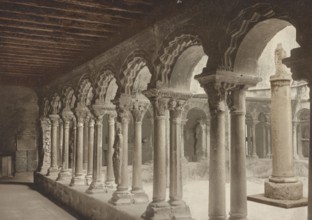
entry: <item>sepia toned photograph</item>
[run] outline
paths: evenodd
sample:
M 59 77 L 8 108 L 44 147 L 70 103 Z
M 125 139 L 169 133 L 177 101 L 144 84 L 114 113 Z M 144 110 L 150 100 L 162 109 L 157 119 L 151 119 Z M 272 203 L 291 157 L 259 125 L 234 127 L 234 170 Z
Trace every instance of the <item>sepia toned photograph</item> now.
M 307 0 L 13 0 L 0 0 L 0 220 L 312 220 L 312 144 L 310 90 L 312 83 L 312 2 Z

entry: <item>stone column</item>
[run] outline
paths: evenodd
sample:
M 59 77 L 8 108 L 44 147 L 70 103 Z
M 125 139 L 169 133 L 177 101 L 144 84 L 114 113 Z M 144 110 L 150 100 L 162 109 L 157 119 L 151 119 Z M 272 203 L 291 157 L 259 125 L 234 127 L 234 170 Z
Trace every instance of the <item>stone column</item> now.
M 208 96 L 209 106 L 211 115 L 210 124 L 211 128 L 210 135 L 210 142 L 211 146 L 210 153 L 209 176 L 209 220 L 225 220 L 226 218 L 225 188 L 225 184 L 226 180 L 225 172 L 225 105 L 226 91 L 214 84 L 208 84 L 206 90 Z
M 111 112 L 109 113 L 108 122 L 109 127 L 108 132 L 109 134 L 108 138 L 108 142 L 107 161 L 107 165 L 106 180 L 105 185 L 107 189 L 114 189 L 116 185 L 115 183 L 115 179 L 113 169 L 113 163 L 112 159 L 114 150 L 113 148 L 115 136 L 115 122 L 116 114 L 115 112 Z
M 182 125 L 181 127 L 182 112 L 185 104 L 185 100 L 169 100 L 170 118 L 170 181 L 169 200 L 174 218 L 175 219 L 192 219 L 189 207 L 186 204 L 182 199 L 183 195 L 182 175 L 181 152 L 181 136 L 182 130 L 181 132 Z
M 80 106 L 76 108 L 77 126 L 77 137 L 75 154 L 75 171 L 74 175 L 71 180 L 70 186 L 81 185 L 85 185 L 85 177 L 83 171 L 83 154 L 84 134 L 84 121 L 88 111 L 87 107 L 83 106 Z
M 258 156 L 257 153 L 256 138 L 256 124 L 257 120 L 255 119 L 253 119 L 252 126 L 252 158 L 256 158 L 257 160 Z
M 169 117 L 170 119 L 170 114 L 168 110 L 167 109 L 165 113 L 166 119 L 166 186 L 168 189 L 169 185 L 169 172 L 170 174 L 169 167 L 169 162 L 170 158 L 169 160 L 170 148 L 170 122 Z
M 245 92 L 245 88 L 237 88 L 232 90 L 229 96 L 228 101 L 231 117 L 231 137 L 230 164 L 231 168 L 230 201 L 231 201 L 230 206 L 229 220 L 247 220 L 247 203 L 246 172 L 245 159 L 246 161 L 245 142 L 245 115 L 246 109 Z
M 272 153 L 271 138 L 271 127 L 269 122 L 266 122 L 265 127 L 266 127 L 267 141 L 267 153 L 266 157 L 268 158 L 272 158 Z
M 122 140 L 120 144 L 121 149 L 120 162 L 120 179 L 117 185 L 117 190 L 113 194 L 110 203 L 117 205 L 124 205 L 129 204 L 133 202 L 132 195 L 129 191 L 129 184 L 128 153 L 128 133 L 130 117 L 131 101 L 131 97 L 124 95 L 122 95 L 116 103 L 117 113 L 117 118 L 121 125 L 121 130 Z
M 58 166 L 58 152 L 57 148 L 58 144 L 58 134 L 59 117 L 60 119 L 59 115 L 55 114 L 50 114 L 49 117 L 51 121 L 52 125 L 51 134 L 52 139 L 51 144 L 51 165 L 49 169 L 48 170 L 48 176 L 53 175 L 57 175 L 59 171 Z
M 84 119 L 83 141 L 83 169 L 85 173 L 87 173 L 88 161 L 88 150 L 89 142 L 88 144 L 89 136 L 89 126 L 90 116 L 88 113 Z
M 88 185 L 90 185 L 92 181 L 93 171 L 93 162 L 94 144 L 94 125 L 95 123 L 93 118 L 90 118 L 89 121 L 88 128 L 89 126 L 88 132 L 89 130 L 88 137 L 88 157 L 86 181 L 87 186 Z
M 208 119 L 206 123 L 206 129 L 207 127 L 206 131 L 207 133 L 206 137 L 207 137 L 206 141 L 207 145 L 206 151 L 206 155 L 207 161 L 210 157 L 209 158 L 210 152 L 210 135 L 211 137 L 210 132 L 210 119 Z
M 102 164 L 102 159 L 103 131 L 103 117 L 105 113 L 105 107 L 102 105 L 93 105 L 93 111 L 95 116 L 95 120 L 96 140 L 94 145 L 93 156 L 93 166 L 92 181 L 87 191 L 85 192 L 92 194 L 92 193 L 103 192 L 105 191 L 104 184 L 102 178 L 102 170 L 101 172 Z
M 202 74 L 195 77 L 197 79 L 208 95 L 208 102 L 211 116 L 210 121 L 210 149 L 209 182 L 209 205 L 208 209 L 209 213 L 209 220 L 226 220 L 225 183 L 225 134 L 225 122 L 226 100 L 228 91 L 237 88 L 242 88 L 246 85 L 254 85 L 261 79 L 248 75 L 244 75 L 232 72 L 218 71 L 212 75 L 208 68 L 204 68 Z M 239 199 L 237 209 L 233 209 L 233 215 L 234 215 L 244 207 L 242 199 L 246 195 L 243 186 L 247 183 L 243 183 L 245 174 L 243 165 L 245 160 L 245 156 L 244 152 L 245 146 L 245 133 L 243 133 L 245 124 L 245 115 L 237 114 L 232 110 L 231 118 L 234 120 L 229 124 L 235 123 L 231 127 L 233 131 L 236 126 L 238 127 L 231 136 L 234 135 L 232 141 L 237 144 L 233 150 L 234 157 L 238 158 L 242 158 L 243 163 L 241 165 L 239 161 L 233 161 L 233 165 L 239 169 L 243 166 L 243 170 L 236 170 L 238 177 L 234 177 L 234 182 L 237 182 L 231 187 L 237 186 L 239 191 L 238 194 L 242 193 L 242 195 L 236 195 Z M 242 104 L 237 102 L 242 95 L 241 93 L 235 93 L 235 104 Z M 242 181 L 243 187 L 237 185 L 241 183 Z M 233 203 L 233 208 L 236 206 Z M 234 191 L 232 198 L 235 194 L 235 193 Z
M 275 51 L 276 74 L 270 77 L 271 87 L 271 122 L 272 144 L 272 151 L 273 155 L 272 160 L 272 176 L 265 183 L 265 196 L 272 199 L 285 200 L 298 200 L 302 198 L 303 190 L 303 184 L 297 180 L 294 174 L 293 150 L 292 147 L 292 125 L 291 102 L 290 86 L 291 78 L 281 61 L 286 55 L 280 43 Z
M 144 214 L 143 213 L 143 218 L 150 220 L 167 219 L 171 219 L 170 206 L 166 200 L 166 150 L 166 112 L 168 108 L 168 99 L 161 97 L 160 91 L 156 89 L 152 90 L 149 90 L 144 93 L 149 99 L 153 107 L 154 117 L 154 141 L 153 176 L 153 195 L 152 202 L 148 206 Z
M 51 165 L 51 122 L 49 118 L 45 117 L 44 117 L 39 121 L 41 121 L 42 135 L 43 138 L 42 143 L 43 144 L 42 151 L 42 163 L 41 167 L 39 171 L 43 174 L 47 174 L 48 172 L 48 170 Z
M 309 166 L 308 183 L 308 218 L 306 219 L 311 220 L 312 218 L 312 149 L 312 112 L 312 101 L 311 103 L 312 95 L 312 85 L 310 81 L 309 85 L 310 91 L 309 98 L 310 96 L 310 132 L 309 149 Z
M 188 119 L 182 119 L 181 124 L 181 157 L 182 161 L 185 161 L 186 163 L 187 159 L 185 157 L 185 153 L 184 138 L 184 130 L 187 120 Z
M 297 135 L 298 139 L 297 139 L 298 141 L 298 154 L 300 159 L 304 158 L 303 157 L 302 146 L 302 134 L 301 123 L 299 122 L 297 129 L 298 127 L 298 137 Z
M 72 176 L 71 175 L 69 168 L 69 133 L 70 123 L 74 116 L 72 112 L 70 111 L 63 111 L 62 114 L 62 116 L 64 123 L 63 122 L 64 127 L 63 131 L 64 133 L 63 137 L 64 135 L 63 141 L 64 139 L 62 154 L 62 167 L 57 179 L 58 181 L 62 181 L 67 179 Z
M 139 97 L 134 100 L 132 112 L 134 120 L 134 128 L 135 130 L 134 134 L 135 136 L 132 162 L 133 166 L 132 187 L 131 194 L 132 192 L 133 196 L 134 203 L 144 203 L 148 202 L 148 197 L 144 190 L 143 189 L 141 173 L 142 173 L 142 121 L 145 114 L 149 106 L 149 101 L 144 97 Z
M 64 125 L 62 120 L 60 118 L 59 122 L 58 131 L 58 161 L 59 167 L 62 167 L 63 159 L 62 161 L 63 155 L 63 143 L 64 139 L 63 141 L 64 136 L 63 138 L 64 132 Z
M 298 136 L 297 131 L 298 122 L 294 120 L 293 123 L 292 132 L 293 144 L 292 142 L 293 148 L 294 159 L 298 159 L 297 160 L 299 159 L 298 150 L 297 134 Z

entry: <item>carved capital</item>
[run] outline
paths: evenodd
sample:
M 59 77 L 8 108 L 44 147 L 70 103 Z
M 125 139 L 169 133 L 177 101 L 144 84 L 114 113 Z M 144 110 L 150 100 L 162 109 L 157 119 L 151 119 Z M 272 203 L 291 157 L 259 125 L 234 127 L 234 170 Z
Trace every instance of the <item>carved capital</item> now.
M 184 109 L 186 102 L 185 100 L 174 99 L 170 99 L 168 103 L 168 107 L 170 111 L 170 115 L 171 119 L 181 119 L 182 113 Z
M 238 86 L 233 89 L 228 91 L 227 100 L 228 107 L 232 115 L 233 114 L 245 114 L 246 108 L 245 94 L 246 88 L 242 86 Z
M 90 118 L 89 123 L 89 128 L 90 128 L 94 127 L 95 123 L 94 119 L 92 118 Z
M 119 100 L 114 100 L 113 104 L 114 103 L 116 105 L 117 119 L 120 122 L 128 122 L 130 119 L 130 112 L 132 108 L 132 101 L 131 96 L 123 94 L 122 93 L 118 99 Z
M 93 105 L 92 108 L 93 112 L 97 119 L 102 119 L 106 111 L 105 106 L 103 105 Z
M 166 110 L 168 110 L 168 104 L 169 100 L 173 99 L 180 100 L 186 100 L 192 97 L 192 94 L 188 93 L 190 92 L 184 93 L 178 92 L 167 89 L 149 89 L 151 90 L 144 91 L 144 95 L 149 99 L 153 106 L 155 116 L 165 116 Z
M 69 123 L 72 119 L 73 121 L 74 115 L 72 111 L 63 111 L 62 113 L 62 117 L 65 123 Z
M 81 107 L 77 107 L 75 110 L 75 112 L 78 122 L 79 123 L 84 123 L 84 121 L 89 111 L 89 109 L 85 106 L 79 106 Z
M 47 117 L 43 117 L 40 119 L 41 125 L 41 127 L 44 129 L 46 129 L 51 126 L 51 122 L 49 118 Z
M 56 114 L 50 114 L 49 117 L 52 123 L 52 125 L 58 125 L 59 123 L 60 116 Z
M 144 116 L 150 104 L 148 101 L 142 101 L 137 99 L 133 101 L 133 103 L 132 114 L 135 121 L 136 122 L 142 122 Z

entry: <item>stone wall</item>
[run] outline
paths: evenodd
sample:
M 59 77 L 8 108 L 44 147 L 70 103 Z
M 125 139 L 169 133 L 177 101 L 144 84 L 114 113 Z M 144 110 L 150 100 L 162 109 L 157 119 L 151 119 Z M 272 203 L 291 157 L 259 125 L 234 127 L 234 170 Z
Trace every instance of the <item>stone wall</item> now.
M 14 170 L 17 172 L 32 171 L 37 168 L 37 135 L 38 113 L 37 96 L 35 92 L 29 88 L 16 86 L 2 86 L 0 89 L 0 135 L 0 154 L 9 154 L 13 155 L 14 161 Z

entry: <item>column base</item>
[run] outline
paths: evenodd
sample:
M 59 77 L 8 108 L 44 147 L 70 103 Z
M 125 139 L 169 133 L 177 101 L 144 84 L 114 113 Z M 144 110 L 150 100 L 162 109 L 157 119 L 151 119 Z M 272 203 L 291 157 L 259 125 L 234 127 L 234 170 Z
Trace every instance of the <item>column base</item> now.
M 256 159 L 260 158 L 257 156 L 259 155 L 254 154 L 252 154 L 251 158 Z
M 142 189 L 138 190 L 132 190 L 131 192 L 133 195 L 133 202 L 136 204 L 143 203 L 147 203 L 149 201 L 148 196 L 144 191 L 145 190 Z
M 152 202 L 148 205 L 146 210 L 144 214 L 141 217 L 146 220 L 168 220 L 172 219 L 171 208 L 169 204 L 167 202 L 163 201 L 164 202 Z
M 105 183 L 105 187 L 109 190 L 116 190 L 116 185 L 114 180 L 109 180 L 111 181 L 106 181 Z
M 226 220 L 226 215 L 222 216 L 209 216 L 209 218 L 207 219 L 212 220 Z
M 58 167 L 51 167 L 48 169 L 47 176 L 49 176 L 58 175 L 59 171 Z
M 56 181 L 60 181 L 69 180 L 72 176 L 72 174 L 70 170 L 68 169 L 64 170 L 62 170 L 60 171 L 56 180 Z
M 86 184 L 87 186 L 91 184 L 93 179 L 92 174 L 87 174 L 85 177 Z
M 172 216 L 173 219 L 178 220 L 193 220 L 193 218 L 192 218 L 189 206 L 183 201 L 171 201 L 173 202 L 169 202 L 171 206 Z
M 228 219 L 229 220 L 248 220 L 247 216 L 245 215 L 235 214 L 231 214 L 230 212 L 230 215 Z
M 124 205 L 128 205 L 133 203 L 133 196 L 128 190 L 120 191 L 122 190 L 117 190 L 113 193 L 112 197 L 109 201 L 109 203 L 110 203 L 117 206 Z
M 70 186 L 81 186 L 85 185 L 85 179 L 83 175 L 78 175 L 80 176 L 76 176 L 72 177 L 71 181 L 69 185 Z
M 104 185 L 102 181 L 98 180 L 93 180 L 90 185 L 88 189 L 87 188 L 86 193 L 91 194 L 106 192 L 107 192 L 107 190 Z
M 270 181 L 266 181 L 265 184 L 265 197 L 273 199 L 284 200 L 297 200 L 302 199 L 303 195 L 303 186 L 302 182 L 298 181 L 296 182 L 292 182 L 278 183 Z

